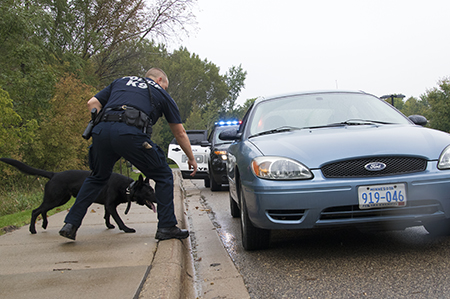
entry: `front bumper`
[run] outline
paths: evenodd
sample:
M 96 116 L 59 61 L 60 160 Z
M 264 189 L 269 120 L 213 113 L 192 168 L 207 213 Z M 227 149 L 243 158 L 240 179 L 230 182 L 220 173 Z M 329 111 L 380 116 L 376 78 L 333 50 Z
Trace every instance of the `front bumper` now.
M 314 179 L 306 181 L 272 181 L 255 178 L 251 181 L 242 181 L 244 195 L 250 219 L 256 227 L 267 229 L 305 229 L 323 227 L 386 225 L 394 224 L 402 228 L 417 225 L 421 225 L 424 221 L 450 218 L 450 171 L 441 171 L 436 168 L 436 162 L 429 162 L 425 172 L 403 175 L 357 179 L 325 179 L 319 170 L 314 171 Z M 407 202 L 405 207 L 366 209 L 359 209 L 358 200 L 358 186 L 387 184 L 402 183 L 406 184 Z
M 197 172 L 194 177 L 190 176 L 190 175 L 192 172 L 192 170 L 188 171 L 181 171 L 183 179 L 205 179 L 209 178 L 208 173 L 206 172 L 197 171 Z
M 222 184 L 228 184 L 228 180 L 226 170 L 226 161 L 224 161 L 218 157 L 214 157 L 211 162 L 211 164 L 209 167 L 210 176 L 215 180 L 215 182 Z

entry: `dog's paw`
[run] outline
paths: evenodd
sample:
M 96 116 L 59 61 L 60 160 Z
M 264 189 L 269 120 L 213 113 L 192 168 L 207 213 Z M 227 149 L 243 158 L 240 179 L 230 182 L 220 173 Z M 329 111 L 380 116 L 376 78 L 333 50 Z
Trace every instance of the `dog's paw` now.
M 126 233 L 134 233 L 137 231 L 135 229 L 131 228 L 126 228 L 122 230 Z
M 114 229 L 115 227 L 115 226 L 111 224 L 107 225 L 109 224 L 106 225 L 108 229 Z
M 36 234 L 37 233 L 35 227 L 34 226 L 30 226 L 29 229 L 30 233 L 32 234 Z

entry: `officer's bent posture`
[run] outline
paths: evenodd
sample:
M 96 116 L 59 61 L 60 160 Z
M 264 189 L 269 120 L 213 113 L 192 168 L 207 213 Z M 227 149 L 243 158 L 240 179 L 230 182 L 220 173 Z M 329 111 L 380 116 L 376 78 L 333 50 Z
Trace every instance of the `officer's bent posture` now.
M 173 192 L 173 179 L 172 172 L 166 161 L 164 153 L 159 146 L 151 141 L 151 132 L 152 126 L 163 114 L 168 122 L 172 132 L 178 143 L 187 155 L 189 168 L 194 170 L 191 175 L 195 175 L 197 168 L 197 164 L 193 154 L 189 140 L 182 123 L 178 107 L 166 90 L 169 84 L 167 76 L 161 69 L 152 68 L 146 73 L 146 78 L 134 77 L 124 77 L 116 80 L 98 93 L 88 101 L 89 112 L 94 108 L 101 112 L 97 118 L 97 123 L 92 130 L 92 136 L 93 140 L 89 155 L 92 174 L 86 179 L 79 192 L 75 202 L 65 219 L 65 224 L 59 233 L 64 237 L 75 240 L 77 230 L 80 226 L 87 210 L 107 183 L 117 160 L 123 157 L 138 168 L 145 176 L 156 181 L 155 194 L 157 198 L 158 226 L 155 238 L 162 240 L 174 238 L 183 239 L 189 236 L 189 232 L 176 227 L 177 221 L 174 213 Z

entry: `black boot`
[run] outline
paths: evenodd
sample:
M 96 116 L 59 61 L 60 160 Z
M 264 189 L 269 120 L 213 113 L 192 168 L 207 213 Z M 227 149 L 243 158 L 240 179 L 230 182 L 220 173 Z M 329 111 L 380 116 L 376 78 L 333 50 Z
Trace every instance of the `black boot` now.
M 159 240 L 164 240 L 176 238 L 174 239 L 184 239 L 188 237 L 189 235 L 189 231 L 187 230 L 181 229 L 175 226 L 168 228 L 158 228 L 155 238 Z
M 74 240 L 75 240 L 78 227 L 75 226 L 67 222 L 59 232 L 60 235 L 69 239 Z

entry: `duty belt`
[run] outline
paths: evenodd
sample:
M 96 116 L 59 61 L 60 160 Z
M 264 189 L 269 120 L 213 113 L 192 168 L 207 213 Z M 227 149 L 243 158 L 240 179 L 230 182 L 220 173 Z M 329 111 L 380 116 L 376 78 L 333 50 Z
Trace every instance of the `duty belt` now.
M 152 131 L 152 122 L 148 115 L 138 109 L 128 106 L 124 105 L 114 108 L 107 108 L 104 115 L 102 116 L 101 121 L 108 122 L 124 122 L 128 125 L 134 126 L 140 129 L 145 133 L 151 135 Z M 118 111 L 121 113 L 107 113 L 111 111 Z

